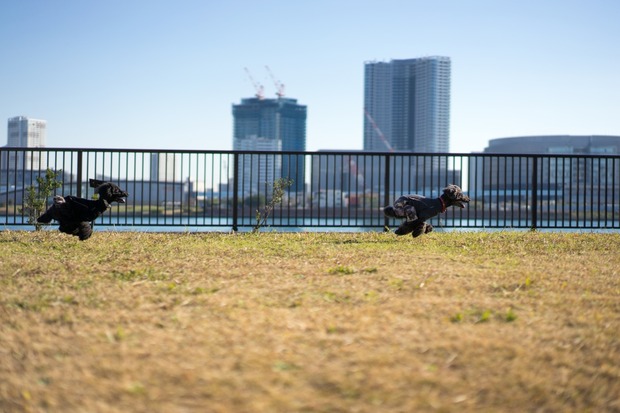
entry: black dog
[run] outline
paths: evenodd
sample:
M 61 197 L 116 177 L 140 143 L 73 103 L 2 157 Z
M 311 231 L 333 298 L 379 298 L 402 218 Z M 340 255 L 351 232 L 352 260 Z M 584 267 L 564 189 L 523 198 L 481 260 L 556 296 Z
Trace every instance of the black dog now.
M 115 184 L 94 179 L 90 179 L 89 182 L 90 187 L 95 188 L 99 196 L 97 200 L 92 200 L 70 196 L 55 196 L 52 205 L 36 220 L 41 223 L 49 223 L 53 220 L 60 222 L 59 231 L 72 235 L 78 236 L 80 240 L 87 240 L 92 234 L 92 222 L 106 211 L 110 207 L 112 202 L 124 203 L 128 193 L 122 190 Z
M 464 203 L 470 202 L 470 198 L 464 194 L 459 186 L 455 185 L 449 185 L 443 189 L 443 193 L 440 197 L 435 199 L 427 198 L 421 195 L 407 195 L 399 197 L 393 205 L 384 207 L 383 211 L 386 216 L 392 218 L 401 218 L 405 220 L 394 233 L 398 235 L 405 235 L 411 233 L 413 237 L 417 237 L 423 234 L 433 231 L 433 226 L 424 222 L 440 213 L 444 213 L 448 207 L 453 206 L 464 208 Z

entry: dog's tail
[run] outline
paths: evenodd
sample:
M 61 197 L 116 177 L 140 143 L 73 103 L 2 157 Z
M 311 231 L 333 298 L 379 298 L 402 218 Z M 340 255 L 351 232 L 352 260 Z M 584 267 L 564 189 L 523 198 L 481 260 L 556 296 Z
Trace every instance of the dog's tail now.
M 52 212 L 52 208 L 54 208 L 54 205 L 50 207 L 43 213 L 37 218 L 37 222 L 41 223 L 42 224 L 49 224 L 54 218 Z
M 383 208 L 383 212 L 386 217 L 392 218 L 396 218 L 396 215 L 395 210 L 393 206 L 386 206 Z
M 37 218 L 37 222 L 39 223 L 48 224 L 53 220 L 52 213 L 51 215 L 49 208 L 48 210 Z

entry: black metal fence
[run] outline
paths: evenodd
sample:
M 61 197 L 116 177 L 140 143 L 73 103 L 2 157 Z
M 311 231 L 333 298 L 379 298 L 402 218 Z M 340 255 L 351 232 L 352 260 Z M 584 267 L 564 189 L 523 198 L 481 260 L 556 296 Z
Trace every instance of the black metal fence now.
M 203 231 L 221 229 L 244 230 L 256 225 L 257 213 L 273 201 L 273 185 L 285 177 L 291 181 L 281 201 L 276 204 L 265 226 L 277 229 L 318 230 L 353 229 L 382 230 L 399 224 L 383 216 L 380 209 L 404 193 L 417 193 L 432 197 L 440 196 L 442 187 L 452 183 L 459 185 L 473 200 L 466 209 L 451 209 L 431 221 L 435 227 L 442 228 L 620 229 L 620 156 L 584 155 L 558 155 L 398 153 L 374 153 L 357 151 L 269 152 L 150 150 L 54 148 L 5 148 L 0 148 L 0 224 L 5 228 L 32 226 L 24 202 L 28 187 L 37 187 L 37 177 L 44 176 L 48 169 L 55 172 L 63 185 L 55 194 L 92 198 L 94 189 L 88 187 L 88 178 L 95 178 L 114 182 L 130 193 L 127 204 L 115 206 L 97 221 L 95 225 L 113 226 L 119 229 Z

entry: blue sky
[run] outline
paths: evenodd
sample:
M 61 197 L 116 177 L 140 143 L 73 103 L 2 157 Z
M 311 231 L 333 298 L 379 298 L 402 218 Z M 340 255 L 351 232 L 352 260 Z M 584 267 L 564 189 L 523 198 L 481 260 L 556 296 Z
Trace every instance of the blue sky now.
M 248 68 L 257 82 L 264 84 L 267 97 L 275 97 L 275 88 L 265 66 L 286 86 L 286 95 L 308 106 L 307 149 L 362 149 L 364 61 L 440 55 L 452 58 L 451 152 L 482 151 L 492 138 L 545 134 L 620 134 L 620 0 L 404 0 L 220 1 L 198 0 L 22 0 L 3 3 L 0 15 L 0 120 L 19 115 L 48 120 L 47 146 L 159 149 L 232 149 L 232 104 L 254 94 L 254 88 L 244 69 Z M 6 145 L 6 126 L 0 142 Z

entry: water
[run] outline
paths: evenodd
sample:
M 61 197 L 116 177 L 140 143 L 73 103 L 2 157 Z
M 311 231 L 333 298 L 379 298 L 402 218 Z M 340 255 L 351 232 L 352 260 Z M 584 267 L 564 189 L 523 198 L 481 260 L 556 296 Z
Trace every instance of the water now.
M 161 217 L 149 219 L 141 218 L 134 219 L 120 216 L 116 217 L 105 217 L 101 220 L 95 221 L 95 231 L 174 232 L 232 232 L 232 218 L 204 217 Z M 265 225 L 260 228 L 261 232 L 384 232 L 383 217 L 371 218 L 373 219 L 321 218 L 276 219 L 271 225 Z M 434 231 L 438 232 L 465 231 L 526 231 L 530 229 L 531 222 L 526 220 L 470 219 L 434 219 L 428 221 L 434 226 Z M 593 221 L 555 221 L 539 220 L 537 230 L 542 231 L 585 232 L 620 232 L 620 220 L 603 222 Z M 0 228 L 7 230 L 32 230 L 33 226 L 27 223 L 27 219 L 18 216 L 8 222 L 0 223 Z M 251 231 L 255 224 L 255 220 L 246 217 L 238 219 L 238 231 L 247 232 Z M 44 230 L 57 230 L 57 225 L 44 226 Z M 399 223 L 393 220 L 389 229 L 395 229 Z

